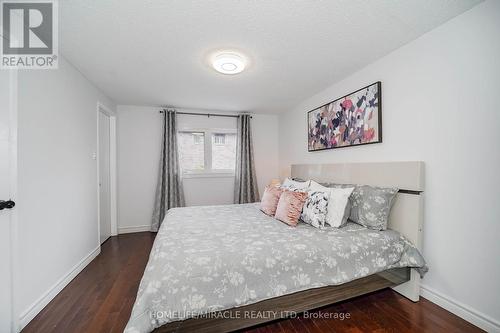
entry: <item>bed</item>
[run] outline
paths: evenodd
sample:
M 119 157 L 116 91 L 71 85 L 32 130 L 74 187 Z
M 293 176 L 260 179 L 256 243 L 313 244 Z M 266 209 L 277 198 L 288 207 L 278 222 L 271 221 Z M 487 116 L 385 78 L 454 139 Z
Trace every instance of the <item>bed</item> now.
M 285 317 L 379 289 L 391 287 L 414 301 L 418 300 L 419 275 L 427 269 L 419 251 L 421 236 L 423 176 L 423 162 L 392 162 L 382 163 L 304 165 L 292 165 L 291 176 L 307 179 L 374 185 L 397 186 L 403 190 L 398 194 L 392 210 L 389 224 L 390 230 L 376 231 L 351 223 L 342 228 L 317 229 L 303 223 L 293 228 L 262 213 L 257 204 L 193 207 L 170 209 L 156 237 L 131 316 L 125 332 L 169 332 L 186 331 L 209 332 L 230 331 Z

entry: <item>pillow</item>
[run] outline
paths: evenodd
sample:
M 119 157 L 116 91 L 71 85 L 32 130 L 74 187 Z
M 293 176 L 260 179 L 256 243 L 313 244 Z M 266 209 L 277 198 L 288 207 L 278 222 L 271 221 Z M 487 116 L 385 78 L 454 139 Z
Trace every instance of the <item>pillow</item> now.
M 350 197 L 351 203 L 352 205 L 350 215 L 351 220 L 368 228 L 376 230 L 385 230 L 387 227 L 390 211 L 395 197 L 398 192 L 398 188 L 384 188 L 365 185 L 357 186 L 356 187 Z
M 275 218 L 291 226 L 297 226 L 298 222 L 304 204 L 307 198 L 307 193 L 303 192 L 297 192 L 286 190 L 284 190 L 281 195 L 276 209 Z
M 302 211 L 301 218 L 302 221 L 315 227 L 321 229 L 325 227 L 325 223 L 327 216 L 327 210 L 330 196 L 329 191 L 308 191 L 308 196 L 306 200 Z
M 337 227 L 338 228 L 346 225 L 348 221 L 350 215 L 351 209 L 351 204 L 349 198 L 356 187 L 349 187 L 345 188 L 331 188 L 330 200 L 328 208 L 327 222 L 333 227 Z M 332 207 L 332 209 L 329 208 Z
M 307 181 L 301 178 L 296 177 L 292 177 L 291 180 L 298 182 L 304 182 Z
M 273 186 L 266 186 L 265 190 L 262 197 L 260 207 L 261 211 L 270 216 L 274 216 L 276 211 L 277 206 L 282 192 L 283 191 L 281 188 Z
M 307 191 L 310 184 L 310 181 L 296 181 L 289 178 L 286 178 L 281 186 L 282 188 L 293 191 L 299 191 L 303 192 Z
M 329 194 L 329 198 L 327 208 L 327 214 L 325 219 L 325 223 L 337 228 L 344 226 L 349 218 L 351 206 L 349 201 L 349 197 L 353 191 L 355 187 L 340 188 L 336 187 L 332 187 L 328 188 L 319 184 L 314 181 L 311 181 L 310 190 L 315 191 L 327 191 Z

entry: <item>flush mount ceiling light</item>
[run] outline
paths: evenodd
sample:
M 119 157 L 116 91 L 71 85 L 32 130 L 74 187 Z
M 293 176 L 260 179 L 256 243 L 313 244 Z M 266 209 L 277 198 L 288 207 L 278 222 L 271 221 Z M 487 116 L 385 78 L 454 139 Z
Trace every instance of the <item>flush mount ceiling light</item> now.
M 230 51 L 225 51 L 215 54 L 212 58 L 212 67 L 219 73 L 232 75 L 233 74 L 237 74 L 241 72 L 245 69 L 246 65 L 246 61 L 244 57 L 236 52 Z

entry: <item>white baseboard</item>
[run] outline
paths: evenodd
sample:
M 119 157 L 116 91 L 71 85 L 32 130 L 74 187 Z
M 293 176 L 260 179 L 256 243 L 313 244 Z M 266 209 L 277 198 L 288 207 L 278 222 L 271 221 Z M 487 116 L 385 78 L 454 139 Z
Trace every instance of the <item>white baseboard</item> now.
M 131 233 L 142 232 L 150 231 L 151 229 L 151 225 L 142 225 L 138 226 L 118 227 L 118 233 L 121 234 Z
M 59 292 L 68 284 L 100 253 L 101 250 L 100 245 L 90 253 L 86 256 L 78 263 L 72 268 L 62 277 L 26 310 L 19 316 L 18 326 L 19 330 L 20 330 L 26 326 Z
M 454 314 L 484 330 L 491 333 L 500 332 L 500 323 L 494 319 L 474 309 L 440 293 L 425 285 L 421 285 L 421 296 Z

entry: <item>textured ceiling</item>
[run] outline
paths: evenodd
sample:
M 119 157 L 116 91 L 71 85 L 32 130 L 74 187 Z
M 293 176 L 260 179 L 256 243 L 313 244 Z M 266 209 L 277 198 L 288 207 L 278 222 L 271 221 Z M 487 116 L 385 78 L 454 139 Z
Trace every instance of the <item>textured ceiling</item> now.
M 333 0 L 329 1 L 309 0 L 155 0 L 64 0 L 60 3 L 60 49 L 63 55 L 89 79 L 119 104 L 152 105 L 167 105 L 189 108 L 276 113 L 289 109 L 301 101 L 426 32 L 474 6 L 480 0 Z M 219 49 L 237 49 L 250 57 L 251 63 L 247 71 L 235 76 L 220 75 L 211 69 L 205 60 L 211 52 Z

